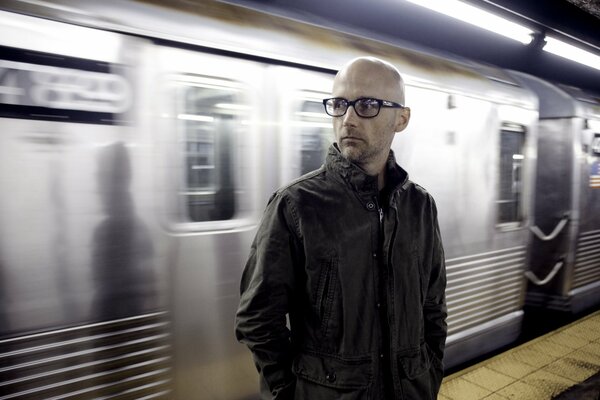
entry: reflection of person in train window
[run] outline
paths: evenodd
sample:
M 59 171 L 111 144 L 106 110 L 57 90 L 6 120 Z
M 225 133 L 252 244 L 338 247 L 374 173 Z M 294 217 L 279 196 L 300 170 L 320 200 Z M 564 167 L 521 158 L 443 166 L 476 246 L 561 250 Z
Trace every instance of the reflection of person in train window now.
M 321 168 L 302 177 L 276 192 L 270 199 L 251 249 L 241 282 L 241 300 L 236 319 L 237 338 L 249 346 L 260 374 L 262 398 L 287 399 L 363 398 L 380 399 L 436 399 L 443 375 L 442 362 L 446 338 L 445 265 L 434 200 L 424 189 L 409 180 L 407 174 L 396 162 L 390 147 L 395 133 L 404 130 L 410 120 L 410 110 L 404 106 L 404 83 L 394 66 L 374 58 L 360 58 L 350 62 L 334 77 L 333 98 L 324 100 L 326 112 L 333 117 L 336 143 L 330 147 L 325 164 Z
M 106 147 L 100 156 L 98 178 L 105 218 L 95 230 L 93 237 L 93 261 L 95 289 L 94 309 L 101 320 L 106 320 L 137 315 L 146 312 L 153 311 L 154 305 L 149 303 L 155 294 L 155 284 L 154 269 L 152 264 L 153 246 L 146 226 L 136 214 L 130 191 L 131 173 L 130 157 L 123 143 L 119 142 Z

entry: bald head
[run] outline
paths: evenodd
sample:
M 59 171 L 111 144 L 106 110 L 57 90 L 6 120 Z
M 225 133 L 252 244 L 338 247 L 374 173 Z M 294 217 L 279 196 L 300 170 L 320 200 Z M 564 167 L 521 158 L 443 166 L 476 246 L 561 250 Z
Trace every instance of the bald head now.
M 405 100 L 404 91 L 404 82 L 398 70 L 391 64 L 385 61 L 372 57 L 361 57 L 352 60 L 339 70 L 334 80 L 333 91 L 333 95 L 337 96 L 341 91 L 347 94 L 357 94 L 351 98 L 366 97 L 371 97 L 393 101 L 404 105 Z
M 385 176 L 384 169 L 395 134 L 405 129 L 410 119 L 410 109 L 406 107 L 400 107 L 382 101 L 397 103 L 404 105 L 404 83 L 397 69 L 389 63 L 373 57 L 361 57 L 351 61 L 342 68 L 335 77 L 331 97 L 348 100 L 353 106 L 348 105 L 344 114 L 333 118 L 333 127 L 337 145 L 343 156 L 363 169 L 368 175 L 377 175 L 379 187 L 383 187 Z M 363 113 L 365 105 L 362 101 L 358 106 L 360 111 L 356 111 L 356 100 L 362 98 L 379 99 L 376 115 L 365 117 Z

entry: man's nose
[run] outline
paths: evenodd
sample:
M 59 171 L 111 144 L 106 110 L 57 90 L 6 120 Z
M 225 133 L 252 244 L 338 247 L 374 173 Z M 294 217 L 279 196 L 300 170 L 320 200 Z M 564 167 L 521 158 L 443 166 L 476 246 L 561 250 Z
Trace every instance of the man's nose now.
M 356 112 L 353 106 L 349 106 L 344 116 L 343 117 L 343 125 L 348 126 L 356 126 L 358 118 L 360 118 L 356 113 Z

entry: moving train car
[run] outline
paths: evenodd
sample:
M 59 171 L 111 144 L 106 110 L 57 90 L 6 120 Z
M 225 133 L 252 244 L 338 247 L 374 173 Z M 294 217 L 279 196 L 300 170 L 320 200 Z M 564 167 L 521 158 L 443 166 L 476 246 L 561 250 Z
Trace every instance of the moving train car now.
M 526 288 L 527 249 L 532 221 L 538 134 L 538 100 L 535 93 L 504 71 L 429 54 L 405 44 L 384 43 L 219 2 L 108 1 L 99 2 L 6 0 L 0 3 L 0 241 L 0 387 L 1 399 L 48 398 L 114 398 L 247 399 L 257 397 L 257 375 L 248 350 L 234 340 L 233 321 L 239 298 L 239 280 L 253 235 L 268 197 L 278 187 L 319 166 L 333 137 L 331 121 L 322 110 L 321 99 L 329 95 L 335 70 L 350 59 L 367 54 L 387 59 L 403 72 L 413 119 L 392 147 L 412 179 L 427 188 L 436 198 L 447 259 L 449 322 L 446 365 L 451 366 L 513 341 L 520 332 Z
M 553 85 L 538 78 L 521 73 L 511 72 L 513 76 L 524 86 L 535 92 L 539 99 L 538 152 L 535 209 L 536 226 L 532 227 L 530 266 L 528 274 L 531 280 L 526 301 L 533 306 L 542 307 L 576 313 L 600 303 L 600 100 L 576 88 L 560 85 Z

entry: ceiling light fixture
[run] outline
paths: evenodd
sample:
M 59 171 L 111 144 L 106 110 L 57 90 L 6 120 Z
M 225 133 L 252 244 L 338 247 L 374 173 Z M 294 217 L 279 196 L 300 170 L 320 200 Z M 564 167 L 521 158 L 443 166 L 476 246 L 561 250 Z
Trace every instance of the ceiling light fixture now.
M 559 56 L 588 66 L 600 70 L 600 56 L 592 53 L 549 36 L 545 36 L 546 43 L 542 49 L 546 51 Z
M 412 3 L 428 8 L 432 10 L 460 20 L 520 42 L 526 45 L 530 43 L 533 39 L 532 30 L 518 24 L 491 13 L 457 0 L 406 0 Z

